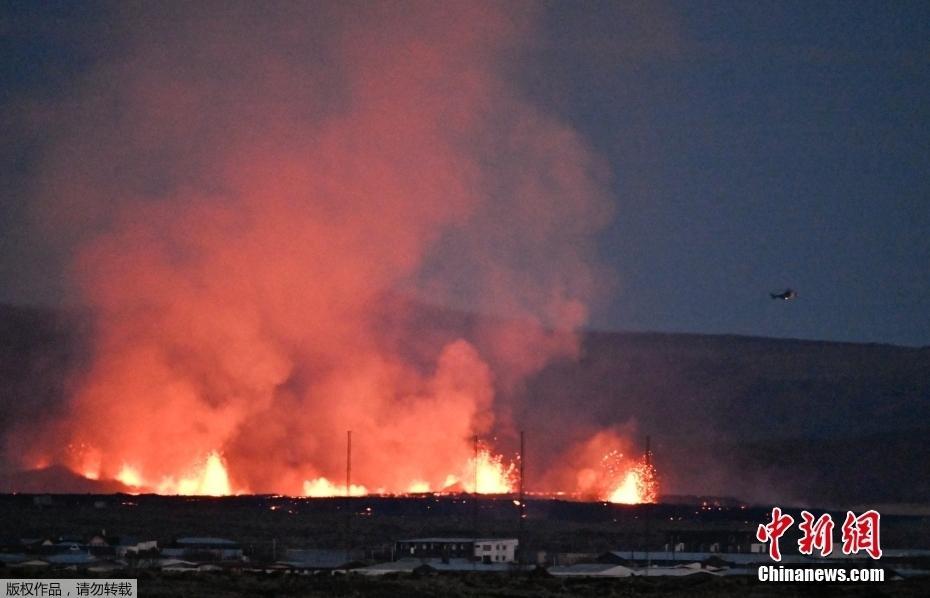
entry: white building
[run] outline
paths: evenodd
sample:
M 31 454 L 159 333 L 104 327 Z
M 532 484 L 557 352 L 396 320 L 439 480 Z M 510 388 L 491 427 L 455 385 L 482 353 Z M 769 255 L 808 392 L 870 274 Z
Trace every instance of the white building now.
M 515 538 L 494 538 L 428 537 L 399 540 L 396 545 L 396 559 L 411 558 L 437 558 L 447 560 L 458 558 L 465 558 L 484 563 L 516 563 L 516 552 L 519 541 Z
M 518 540 L 514 538 L 487 539 L 474 539 L 474 556 L 476 560 L 486 563 L 511 563 L 516 562 L 516 552 L 518 544 Z

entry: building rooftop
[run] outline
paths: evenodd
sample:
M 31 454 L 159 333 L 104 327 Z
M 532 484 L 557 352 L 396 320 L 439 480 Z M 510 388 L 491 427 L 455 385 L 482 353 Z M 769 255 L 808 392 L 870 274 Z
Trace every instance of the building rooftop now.
M 352 561 L 351 555 L 347 555 L 345 550 L 309 549 L 288 549 L 285 554 L 285 558 L 280 562 L 290 566 L 301 568 L 319 568 L 330 569 L 341 568 Z
M 500 542 L 509 541 L 516 542 L 518 538 L 509 538 L 505 537 L 493 538 L 456 537 L 426 537 L 424 538 L 414 538 L 398 540 L 398 542 L 413 543 L 468 543 L 473 542 L 477 543 L 482 542 Z
M 628 577 L 634 574 L 632 569 L 621 565 L 605 563 L 583 563 L 567 566 L 551 566 L 547 570 L 551 575 L 558 576 L 595 576 L 618 577 Z
M 468 559 L 452 558 L 447 563 L 437 558 L 426 559 L 416 558 L 408 558 L 390 562 L 381 563 L 354 570 L 358 573 L 365 575 L 378 575 L 390 573 L 410 573 L 417 569 L 426 568 L 438 571 L 467 571 L 490 572 L 508 572 L 519 566 L 512 563 L 481 563 Z
M 712 558 L 735 565 L 747 565 L 757 563 L 773 564 L 767 552 L 757 553 L 692 552 L 680 551 L 611 551 L 601 556 L 599 560 L 604 561 L 608 554 L 618 560 L 643 562 L 648 561 L 659 563 L 679 563 L 702 562 Z M 863 554 L 857 555 L 845 555 L 840 551 L 835 549 L 829 557 L 822 557 L 817 554 L 809 556 L 796 554 L 782 554 L 781 564 L 817 563 L 834 562 L 838 560 L 855 560 L 863 558 Z M 884 550 L 884 557 L 891 556 Z M 897 552 L 915 552 L 913 551 L 893 551 Z
M 235 541 L 227 539 L 211 537 L 186 537 L 184 538 L 178 538 L 176 542 L 179 545 L 212 545 L 220 547 L 236 547 L 240 544 Z

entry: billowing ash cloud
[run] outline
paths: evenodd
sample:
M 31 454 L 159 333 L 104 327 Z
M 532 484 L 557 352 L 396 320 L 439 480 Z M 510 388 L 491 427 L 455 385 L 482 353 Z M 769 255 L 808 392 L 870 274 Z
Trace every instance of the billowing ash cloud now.
M 62 103 L 42 119 L 50 144 L 40 177 L 41 215 L 49 230 L 73 243 L 75 299 L 94 308 L 98 323 L 91 370 L 77 382 L 68 417 L 46 426 L 41 441 L 19 444 L 23 465 L 55 461 L 96 476 L 143 481 L 150 486 L 181 478 L 213 453 L 223 456 L 233 490 L 303 493 L 306 480 L 342 478 L 345 430 L 354 430 L 357 455 L 354 478 L 367 488 L 399 491 L 417 482 L 440 488 L 471 456 L 471 436 L 495 427 L 495 396 L 555 358 L 574 355 L 577 341 L 569 332 L 583 323 L 606 278 L 593 261 L 593 237 L 609 217 L 605 167 L 568 125 L 537 107 L 511 81 L 534 32 L 534 16 L 508 5 L 481 3 L 223 3 L 119 7 L 95 65 Z M 480 327 L 473 340 L 450 338 L 434 346 L 409 317 L 399 295 L 504 316 Z

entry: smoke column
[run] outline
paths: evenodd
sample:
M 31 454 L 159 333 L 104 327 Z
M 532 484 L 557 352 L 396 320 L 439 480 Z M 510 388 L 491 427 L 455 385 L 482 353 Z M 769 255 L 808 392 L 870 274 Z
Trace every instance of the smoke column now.
M 96 62 L 63 101 L 47 108 L 40 123 L 49 138 L 37 189 L 42 223 L 72 251 L 74 301 L 92 307 L 96 323 L 91 368 L 75 381 L 68 416 L 28 431 L 32 441 L 12 440 L 24 465 L 57 461 L 91 477 L 116 478 L 166 492 L 234 491 L 302 494 L 311 486 L 341 479 L 346 429 L 353 429 L 353 479 L 369 491 L 443 487 L 469 461 L 471 435 L 486 433 L 501 421 L 494 398 L 555 359 L 576 354 L 576 331 L 606 287 L 595 258 L 594 237 L 611 215 L 606 168 L 573 129 L 523 96 L 513 76 L 534 40 L 537 16 L 521 4 L 459 3 L 207 3 L 119 5 L 110 9 L 108 34 L 97 40 Z M 412 308 L 399 295 L 500 316 L 481 325 L 474 339 L 453 338 L 433 348 L 401 312 Z

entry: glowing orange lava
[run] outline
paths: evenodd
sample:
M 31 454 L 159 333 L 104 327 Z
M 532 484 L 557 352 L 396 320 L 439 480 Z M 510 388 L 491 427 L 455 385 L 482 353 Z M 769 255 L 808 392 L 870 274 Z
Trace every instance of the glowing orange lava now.
M 178 474 L 165 476 L 159 479 L 146 476 L 144 470 L 129 462 L 124 462 L 113 478 L 139 493 L 150 492 L 168 495 L 196 495 L 219 496 L 247 493 L 247 488 L 232 489 L 224 457 L 218 451 L 211 451 L 204 459 Z M 462 465 L 457 474 L 450 473 L 442 480 L 433 484 L 422 479 L 411 480 L 404 489 L 405 493 L 458 492 L 489 494 L 505 494 L 513 492 L 516 487 L 516 465 L 506 461 L 502 455 L 493 453 L 488 447 L 481 447 L 476 458 L 470 458 Z M 333 497 L 346 495 L 346 485 L 322 476 L 303 480 L 302 495 L 309 497 Z M 349 495 L 354 496 L 389 493 L 393 490 L 379 487 L 373 490 L 363 484 L 350 484 Z M 84 459 L 82 474 L 89 479 L 100 479 L 99 459 L 90 460 Z
M 656 503 L 658 496 L 658 485 L 655 473 L 655 468 L 645 458 L 621 470 L 613 469 L 618 473 L 615 477 L 616 482 L 612 484 L 604 500 L 614 503 L 631 504 Z M 620 460 L 609 455 L 605 459 Z
M 586 459 L 576 460 L 569 466 L 577 482 L 574 492 L 567 488 L 553 488 L 547 491 L 557 495 L 569 494 L 577 498 L 623 504 L 657 503 L 659 489 L 656 471 L 648 456 L 628 458 L 623 439 L 612 433 L 601 433 L 584 444 L 582 454 Z M 126 460 L 115 474 L 102 466 L 101 452 L 94 447 L 82 446 L 80 456 L 74 460 L 74 469 L 89 479 L 113 478 L 127 486 L 131 492 L 173 495 L 200 495 L 219 496 L 248 493 L 250 488 L 240 485 L 233 489 L 228 472 L 226 458 L 216 450 L 210 451 L 201 459 L 174 474 L 148 474 L 138 461 Z M 359 483 L 350 485 L 347 493 L 351 496 L 402 494 L 442 493 L 513 494 L 518 486 L 518 466 L 492 450 L 489 444 L 479 444 L 478 451 L 449 473 L 433 478 L 414 476 L 396 487 L 372 487 Z M 333 478 L 318 475 L 304 478 L 298 494 L 308 497 L 346 497 L 346 485 Z M 603 455 L 596 466 L 586 467 L 585 462 L 596 454 Z
M 177 478 L 169 476 L 153 483 L 145 478 L 137 468 L 129 464 L 124 464 L 115 477 L 119 481 L 128 486 L 146 491 L 154 491 L 160 494 L 222 496 L 233 494 L 224 461 L 218 452 L 214 451 L 208 454 L 202 463 L 196 464 L 184 475 Z
M 658 496 L 658 484 L 655 468 L 645 456 L 635 460 L 628 458 L 618 449 L 608 451 L 601 459 L 599 467 L 579 469 L 577 474 L 580 485 L 575 496 L 623 504 L 656 503 Z M 225 458 L 217 451 L 211 451 L 203 459 L 175 475 L 164 476 L 159 479 L 146 475 L 143 469 L 126 461 L 113 477 L 135 491 L 174 495 L 199 495 L 220 496 L 247 493 L 249 488 L 238 487 L 234 490 L 230 481 Z M 509 494 L 514 492 L 518 484 L 516 464 L 495 453 L 486 445 L 481 445 L 477 454 L 467 459 L 457 471 L 431 483 L 421 478 L 415 478 L 403 485 L 402 493 L 454 493 Z M 337 497 L 346 495 L 346 485 L 322 476 L 303 480 L 301 495 L 309 497 Z M 100 470 L 99 453 L 92 451 L 80 462 L 85 478 L 98 479 L 106 473 Z M 349 496 L 392 493 L 397 491 L 380 487 L 373 489 L 362 484 L 350 484 Z
M 346 488 L 345 484 L 335 484 L 324 477 L 319 477 L 315 479 L 304 481 L 303 488 L 305 496 L 312 497 L 324 497 L 345 496 L 346 492 Z M 368 494 L 366 487 L 361 485 L 350 484 L 350 490 L 349 494 L 352 496 L 363 496 Z
M 504 494 L 513 492 L 516 485 L 516 469 L 514 463 L 506 463 L 502 455 L 494 454 L 487 448 L 481 448 L 478 453 L 477 462 L 477 494 Z M 406 487 L 406 493 L 413 494 L 435 492 L 475 492 L 476 471 L 475 458 L 471 457 L 462 467 L 459 474 L 448 474 L 440 485 L 435 486 L 421 479 L 412 480 Z M 305 480 L 303 484 L 303 495 L 310 497 L 323 497 L 346 496 L 345 484 L 335 483 L 324 477 L 318 477 L 311 480 Z M 352 496 L 362 496 L 372 493 L 363 485 L 352 484 L 348 493 Z M 385 494 L 385 489 L 377 489 L 374 494 Z
M 445 480 L 444 489 L 454 489 L 470 493 L 487 494 L 504 494 L 512 492 L 516 485 L 516 466 L 512 463 L 505 463 L 502 455 L 492 454 L 488 448 L 482 447 L 478 452 L 476 461 L 475 456 L 469 459 L 460 476 L 450 474 Z
M 421 480 L 411 482 L 406 492 L 413 494 L 422 493 L 426 493 L 430 492 L 430 488 L 429 483 Z

